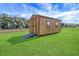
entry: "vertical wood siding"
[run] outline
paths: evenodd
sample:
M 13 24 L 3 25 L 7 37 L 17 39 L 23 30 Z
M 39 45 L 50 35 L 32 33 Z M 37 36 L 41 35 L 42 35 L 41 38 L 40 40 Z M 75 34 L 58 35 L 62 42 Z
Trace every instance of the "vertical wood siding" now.
M 42 17 L 38 16 L 39 17 L 34 17 L 29 20 L 29 26 L 30 32 L 35 33 L 33 34 L 41 35 L 53 33 L 60 32 L 61 30 L 61 21 L 47 18 L 46 17 Z M 50 26 L 48 28 L 47 24 L 47 20 L 48 21 L 50 22 Z M 56 23 L 58 23 L 58 26 L 56 26 Z

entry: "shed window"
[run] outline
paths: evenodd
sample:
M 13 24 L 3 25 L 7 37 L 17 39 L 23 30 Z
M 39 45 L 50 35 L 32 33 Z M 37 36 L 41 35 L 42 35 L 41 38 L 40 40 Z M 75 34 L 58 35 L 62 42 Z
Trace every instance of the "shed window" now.
M 58 25 L 57 21 L 56 24 L 57 25 Z
M 55 26 L 56 24 L 56 27 L 58 27 L 58 23 L 56 22 Z
M 47 20 L 47 28 L 50 28 L 50 22 L 51 21 Z
M 50 22 L 48 20 L 47 25 L 50 26 Z

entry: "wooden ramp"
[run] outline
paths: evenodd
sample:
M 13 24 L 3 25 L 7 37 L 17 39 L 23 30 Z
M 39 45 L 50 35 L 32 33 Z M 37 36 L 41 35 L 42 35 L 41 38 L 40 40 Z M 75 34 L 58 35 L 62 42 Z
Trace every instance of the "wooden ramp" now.
M 33 34 L 35 33 L 32 33 L 22 36 L 23 39 L 26 39 L 37 35 Z

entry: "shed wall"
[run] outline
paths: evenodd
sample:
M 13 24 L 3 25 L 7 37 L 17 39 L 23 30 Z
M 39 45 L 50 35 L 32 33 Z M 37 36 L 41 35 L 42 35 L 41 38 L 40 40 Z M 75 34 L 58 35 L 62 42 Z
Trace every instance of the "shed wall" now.
M 60 32 L 61 30 L 61 21 L 52 19 L 49 19 L 45 17 L 42 17 L 38 16 L 40 17 L 35 17 L 31 18 L 29 23 L 30 25 L 29 26 L 30 32 L 35 33 L 33 34 L 41 35 L 53 33 Z M 50 22 L 50 27 L 47 26 L 47 22 Z M 56 26 L 56 23 L 58 23 L 58 26 Z
M 34 33 L 35 34 L 39 34 L 39 28 L 40 30 L 39 25 L 39 21 L 40 21 L 38 17 L 35 17 L 29 20 L 29 28 L 30 32 Z

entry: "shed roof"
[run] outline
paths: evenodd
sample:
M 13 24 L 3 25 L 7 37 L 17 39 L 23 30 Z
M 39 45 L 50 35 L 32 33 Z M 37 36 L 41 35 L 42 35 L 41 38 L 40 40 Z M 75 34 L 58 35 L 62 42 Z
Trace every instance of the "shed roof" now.
M 58 19 L 45 16 L 41 15 L 32 15 L 31 18 L 34 16 L 35 17 L 44 17 L 49 19 L 58 20 Z M 61 21 L 60 19 L 59 21 Z

